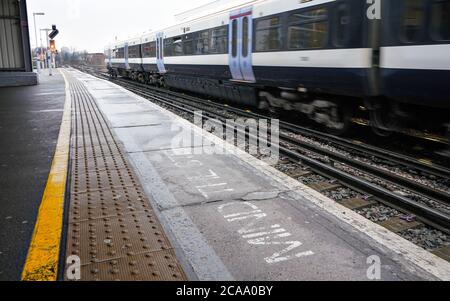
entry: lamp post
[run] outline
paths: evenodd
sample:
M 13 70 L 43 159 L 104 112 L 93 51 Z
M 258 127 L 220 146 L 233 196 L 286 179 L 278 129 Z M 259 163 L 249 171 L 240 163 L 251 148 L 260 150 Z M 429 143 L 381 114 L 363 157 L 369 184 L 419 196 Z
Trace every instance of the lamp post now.
M 40 68 L 41 70 L 40 61 L 40 54 L 39 56 L 37 51 L 36 51 L 38 47 L 37 28 L 36 23 L 36 16 L 43 16 L 46 14 L 44 13 L 33 13 L 34 23 L 35 33 L 36 49 L 35 47 L 36 55 L 36 60 L 37 72 L 40 73 L 41 73 Z M 42 52 L 42 49 L 41 50 Z
M 39 34 L 40 36 L 40 43 L 41 55 L 41 59 L 44 52 L 44 46 L 42 38 L 42 31 L 41 29 Z M 46 60 L 45 60 L 41 63 L 43 63 L 43 69 L 44 69 L 48 68 L 46 66 Z
M 47 61 L 47 65 L 49 69 L 49 76 L 52 76 L 52 59 L 51 61 L 52 55 L 50 51 L 50 58 L 49 55 L 50 48 L 49 41 L 49 32 L 53 31 L 51 30 L 53 29 L 41 29 L 41 31 L 45 31 L 46 32 L 47 46 L 46 57 Z

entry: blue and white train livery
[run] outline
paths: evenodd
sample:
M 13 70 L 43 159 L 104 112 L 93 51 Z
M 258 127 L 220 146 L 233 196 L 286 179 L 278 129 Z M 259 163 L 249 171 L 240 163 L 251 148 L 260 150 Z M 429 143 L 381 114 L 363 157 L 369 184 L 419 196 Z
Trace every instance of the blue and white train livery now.
M 105 49 L 110 74 L 129 77 L 142 83 L 163 85 L 173 88 L 182 89 L 264 109 L 279 109 L 302 112 L 313 120 L 337 132 L 345 130 L 353 118 L 361 114 L 361 109 L 368 114 L 374 128 L 391 131 L 407 125 L 419 128 L 437 128 L 450 122 L 450 0 L 382 0 L 378 18 L 369 18 L 368 11 L 373 5 L 363 0 L 243 0 L 239 5 L 234 2 L 213 12 L 190 18 L 172 27 L 145 34 L 134 39 L 114 43 Z

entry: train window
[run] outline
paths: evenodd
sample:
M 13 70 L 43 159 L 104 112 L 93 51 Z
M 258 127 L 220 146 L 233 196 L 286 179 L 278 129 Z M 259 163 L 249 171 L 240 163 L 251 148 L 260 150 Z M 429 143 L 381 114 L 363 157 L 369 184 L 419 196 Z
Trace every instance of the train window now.
M 327 19 L 328 15 L 328 11 L 327 8 L 320 8 L 312 10 L 297 12 L 289 16 L 289 23 L 299 23 L 312 22 Z
M 313 9 L 315 10 L 296 12 L 289 17 L 288 32 L 288 47 L 293 50 L 300 49 L 323 48 L 327 43 L 329 23 L 328 20 L 328 10 L 325 8 Z
M 432 35 L 435 40 L 444 41 L 450 40 L 450 0 L 443 0 L 439 1 L 434 1 L 432 8 Z
M 424 16 L 425 12 L 423 0 L 408 0 L 404 1 L 404 5 L 403 20 L 401 24 L 401 39 L 406 43 L 411 43 L 418 42 L 421 40 L 423 33 Z
M 141 57 L 140 52 L 140 45 L 133 45 L 128 48 L 128 57 L 132 59 L 135 58 L 139 58 Z
M 152 58 L 156 57 L 156 42 L 150 42 L 142 45 L 142 49 L 143 57 L 146 58 Z
M 125 55 L 124 48 L 118 48 L 116 51 L 116 58 L 125 58 Z
M 134 52 L 135 47 L 133 46 L 129 46 L 128 49 L 128 58 L 133 58 L 137 57 L 135 55 L 135 50 Z
M 326 44 L 327 32 L 328 26 L 328 22 L 316 22 L 300 25 L 293 25 L 289 27 L 289 49 L 302 49 L 319 48 L 323 48 Z
M 133 51 L 132 52 L 132 47 L 130 46 L 128 46 L 128 58 L 134 58 Z
M 207 54 L 209 53 L 210 41 L 210 32 L 209 30 L 205 30 L 200 32 L 199 31 L 197 38 L 195 45 L 196 45 L 195 50 L 196 48 L 195 54 Z
M 163 44 L 164 42 L 164 57 L 169 57 L 173 55 L 172 48 L 173 48 L 173 44 L 172 39 L 168 38 L 169 39 L 164 39 Z
M 129 46 L 128 49 L 128 58 L 135 58 L 134 52 L 133 49 L 134 49 L 133 46 Z
M 136 48 L 137 58 L 141 58 L 142 56 L 141 47 L 142 45 L 140 44 L 135 46 L 137 47 Z
M 350 21 L 351 23 L 350 7 L 348 3 L 342 3 L 338 5 L 336 16 L 336 22 L 334 38 L 334 42 L 335 46 L 339 47 L 343 47 L 347 45 L 349 41 L 350 37 L 351 30 L 351 26 Z
M 274 17 L 266 19 L 256 21 L 255 32 L 255 51 L 269 51 L 278 50 L 282 48 L 282 30 L 281 21 L 279 17 Z
M 236 19 L 235 18 L 232 22 L 232 57 L 236 57 L 237 55 L 237 43 L 238 27 L 238 23 Z
M 180 37 L 175 37 L 177 38 L 173 38 L 173 55 L 176 56 L 183 56 L 183 47 L 182 38 Z
M 248 56 L 249 44 L 249 21 L 248 17 L 244 17 L 242 22 L 243 30 L 242 38 L 243 42 L 242 49 L 242 55 L 244 58 Z
M 193 55 L 194 53 L 193 41 L 192 38 L 189 37 L 189 38 L 183 41 L 183 49 L 184 55 Z
M 228 51 L 228 26 L 223 26 L 218 28 L 212 29 L 211 36 L 211 42 L 210 53 L 219 54 L 226 54 Z

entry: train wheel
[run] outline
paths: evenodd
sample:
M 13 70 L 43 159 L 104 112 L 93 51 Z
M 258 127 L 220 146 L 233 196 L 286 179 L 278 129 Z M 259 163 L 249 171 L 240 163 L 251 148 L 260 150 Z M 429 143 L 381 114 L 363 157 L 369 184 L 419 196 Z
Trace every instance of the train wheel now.
M 372 110 L 370 113 L 371 127 L 373 132 L 378 136 L 387 137 L 391 136 L 395 131 L 398 126 L 397 122 L 395 122 L 395 119 L 391 118 L 388 110 L 384 108 L 379 108 L 375 110 Z
M 368 109 L 369 107 L 370 124 L 373 132 L 379 136 L 386 137 L 390 136 L 401 128 L 400 124 L 398 120 L 395 115 L 395 107 L 389 100 L 383 99 L 376 99 L 369 102 Z
M 338 136 L 344 135 L 350 131 L 352 126 L 352 122 L 351 119 L 353 115 L 353 112 L 349 106 L 343 105 L 337 105 L 331 109 L 329 113 L 329 117 L 331 122 L 327 125 L 324 126 L 327 132 L 333 135 Z
M 145 78 L 143 74 L 144 73 L 138 73 L 137 79 L 139 83 L 145 83 Z

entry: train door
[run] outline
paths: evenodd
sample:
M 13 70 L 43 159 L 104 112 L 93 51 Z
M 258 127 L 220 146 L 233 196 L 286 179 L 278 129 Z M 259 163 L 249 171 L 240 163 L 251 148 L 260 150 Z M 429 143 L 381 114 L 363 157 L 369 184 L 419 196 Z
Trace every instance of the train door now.
M 253 31 L 252 8 L 250 7 L 239 10 L 233 11 L 230 16 L 229 33 L 229 65 L 232 76 L 235 81 L 255 82 L 255 79 L 252 66 L 252 56 L 253 48 L 252 50 Z
M 124 48 L 124 53 L 125 65 L 125 69 L 130 69 L 129 60 L 129 47 L 128 43 L 125 43 Z
M 159 73 L 165 73 L 166 71 L 164 64 L 164 33 L 158 33 L 156 36 L 156 52 L 157 66 Z

